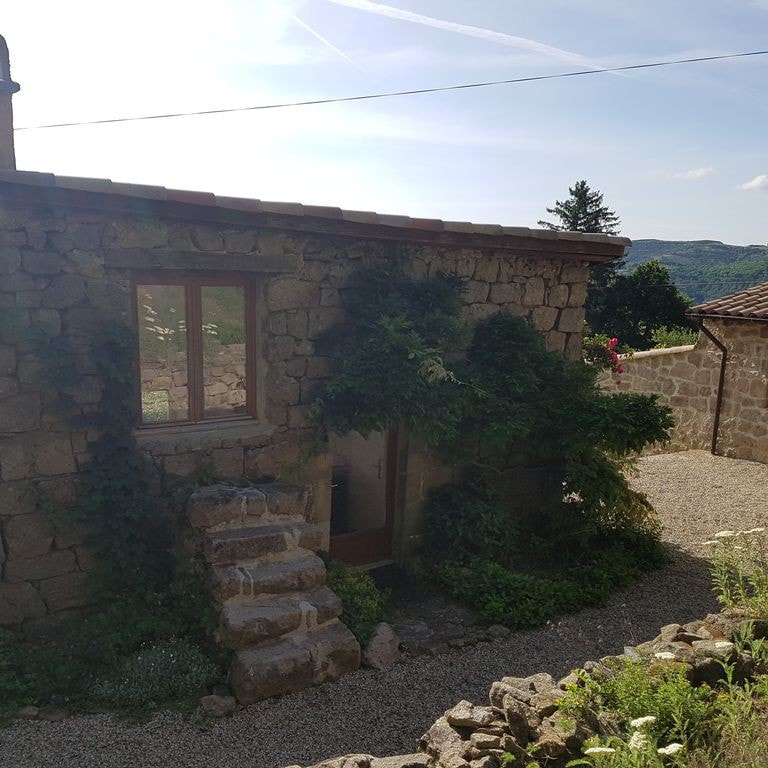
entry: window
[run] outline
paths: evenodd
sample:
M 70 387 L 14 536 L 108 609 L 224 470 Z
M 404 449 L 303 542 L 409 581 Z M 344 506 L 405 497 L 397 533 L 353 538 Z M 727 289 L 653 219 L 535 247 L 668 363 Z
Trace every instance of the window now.
M 141 381 L 141 424 L 196 422 L 204 420 L 255 416 L 253 363 L 254 291 L 251 283 L 244 279 L 171 278 L 154 276 L 138 280 L 135 287 L 136 311 L 139 345 L 139 369 Z

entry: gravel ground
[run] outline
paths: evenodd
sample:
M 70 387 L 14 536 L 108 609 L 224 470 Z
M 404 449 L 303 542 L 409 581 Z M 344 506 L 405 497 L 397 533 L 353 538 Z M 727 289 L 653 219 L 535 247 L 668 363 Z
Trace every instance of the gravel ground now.
M 515 634 L 507 639 L 436 657 L 414 657 L 385 672 L 360 671 L 335 683 L 255 705 L 227 720 L 199 724 L 174 714 L 162 714 L 141 725 L 129 725 L 104 715 L 73 718 L 58 722 L 18 722 L 0 732 L 0 768 L 152 768 L 277 768 L 293 763 L 307 764 L 334 755 L 356 752 L 384 755 L 414 752 L 420 735 L 445 710 L 463 698 L 484 703 L 491 683 L 505 675 L 526 675 L 545 670 L 559 676 L 587 659 L 621 651 L 624 644 L 650 639 L 664 623 L 692 621 L 717 608 L 711 595 L 706 566 L 700 559 L 703 541 L 719 530 L 765 525 L 768 517 L 768 465 L 715 457 L 702 450 L 643 458 L 637 486 L 648 494 L 663 519 L 666 540 L 674 552 L 673 562 L 612 599 L 606 607 L 586 610 L 540 630 Z

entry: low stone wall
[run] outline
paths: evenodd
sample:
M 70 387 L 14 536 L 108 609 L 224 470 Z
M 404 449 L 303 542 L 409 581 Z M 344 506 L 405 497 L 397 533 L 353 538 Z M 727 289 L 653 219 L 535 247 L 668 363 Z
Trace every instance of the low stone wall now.
M 671 443 L 665 446 L 656 446 L 651 452 L 710 448 L 714 422 L 722 353 L 703 333 L 695 345 L 634 353 L 634 357 L 622 359 L 623 372 L 617 387 L 614 376 L 604 373 L 600 383 L 607 389 L 658 395 L 661 403 L 672 408 L 675 421 Z M 717 452 L 725 456 L 768 463 L 768 323 L 728 320 L 707 320 L 707 326 L 726 346 L 728 355 L 719 429 Z
M 502 768 L 507 754 L 523 765 L 562 767 L 581 755 L 583 745 L 588 738 L 598 736 L 603 739 L 620 734 L 620 723 L 608 712 L 590 713 L 584 717 L 564 716 L 558 712 L 568 689 L 581 684 L 579 676 L 587 674 L 597 679 L 613 675 L 613 666 L 622 662 L 646 660 L 657 672 L 665 668 L 684 671 L 692 684 L 712 686 L 725 679 L 724 663 L 732 663 L 736 681 L 749 679 L 756 666 L 749 650 L 739 653 L 734 639 L 742 636 L 748 626 L 756 626 L 743 615 L 710 614 L 704 619 L 683 625 L 673 624 L 662 627 L 657 637 L 636 647 L 626 647 L 623 654 L 585 662 L 582 668 L 557 681 L 547 672 L 524 677 L 505 677 L 491 685 L 488 704 L 477 705 L 465 700 L 443 714 L 421 738 L 420 753 L 384 758 L 362 754 L 350 755 L 325 761 L 310 768 L 482 768 Z

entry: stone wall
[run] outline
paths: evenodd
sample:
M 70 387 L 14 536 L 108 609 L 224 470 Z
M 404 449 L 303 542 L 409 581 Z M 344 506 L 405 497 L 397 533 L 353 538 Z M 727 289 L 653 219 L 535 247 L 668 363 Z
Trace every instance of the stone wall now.
M 607 373 L 600 380 L 606 388 L 660 395 L 660 402 L 673 408 L 675 424 L 670 445 L 657 447 L 655 451 L 709 449 L 711 445 L 721 361 L 721 352 L 703 333 L 695 345 L 634 353 L 634 357 L 621 359 L 624 370 L 618 387 Z M 731 320 L 706 320 L 707 327 L 727 346 L 728 356 L 718 438 L 717 452 L 725 456 L 768 463 L 768 323 Z
M 87 577 L 95 563 L 82 532 L 65 525 L 50 509 L 65 510 L 75 496 L 77 475 L 88 461 L 88 446 L 94 435 L 85 428 L 73 427 L 70 416 L 96 411 L 108 381 L 99 380 L 92 356 L 94 337 L 107 320 L 133 323 L 132 281 L 140 272 L 205 271 L 247 273 L 257 282 L 256 355 L 258 419 L 143 429 L 137 432 L 138 442 L 157 470 L 155 492 L 164 493 L 177 478 L 193 476 L 204 463 L 219 479 L 279 477 L 308 485 L 313 496 L 309 517 L 329 534 L 331 456 L 308 453 L 315 437 L 309 407 L 322 382 L 333 372 L 333 360 L 315 353 L 317 337 L 343 320 L 342 293 L 353 270 L 386 262 L 391 246 L 380 240 L 354 240 L 330 234 L 306 234 L 243 226 L 210 225 L 66 207 L 16 203 L 0 205 L 0 404 L 0 624 L 20 628 L 30 638 L 52 632 L 63 619 L 76 618 L 88 605 Z M 401 243 L 407 267 L 415 276 L 447 272 L 465 279 L 465 319 L 472 323 L 499 312 L 526 317 L 545 335 L 547 346 L 574 358 L 579 356 L 588 265 L 571 257 L 537 258 L 512 252 Z M 39 378 L 41 364 L 25 334 L 30 330 L 66 340 L 80 380 L 68 388 L 75 413 L 61 414 L 54 406 Z M 422 496 L 428 482 L 409 478 L 405 501 L 410 510 Z M 418 522 L 404 524 L 403 540 L 413 539 Z M 414 450 L 413 467 L 420 463 Z

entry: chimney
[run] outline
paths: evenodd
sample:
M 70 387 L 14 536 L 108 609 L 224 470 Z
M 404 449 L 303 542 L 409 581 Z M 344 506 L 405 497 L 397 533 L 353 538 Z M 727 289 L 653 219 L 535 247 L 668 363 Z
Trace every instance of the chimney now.
M 4 38 L 0 35 L 0 170 L 16 170 L 16 165 L 14 145 L 12 99 L 12 95 L 21 89 L 19 85 L 11 80 L 8 48 Z

